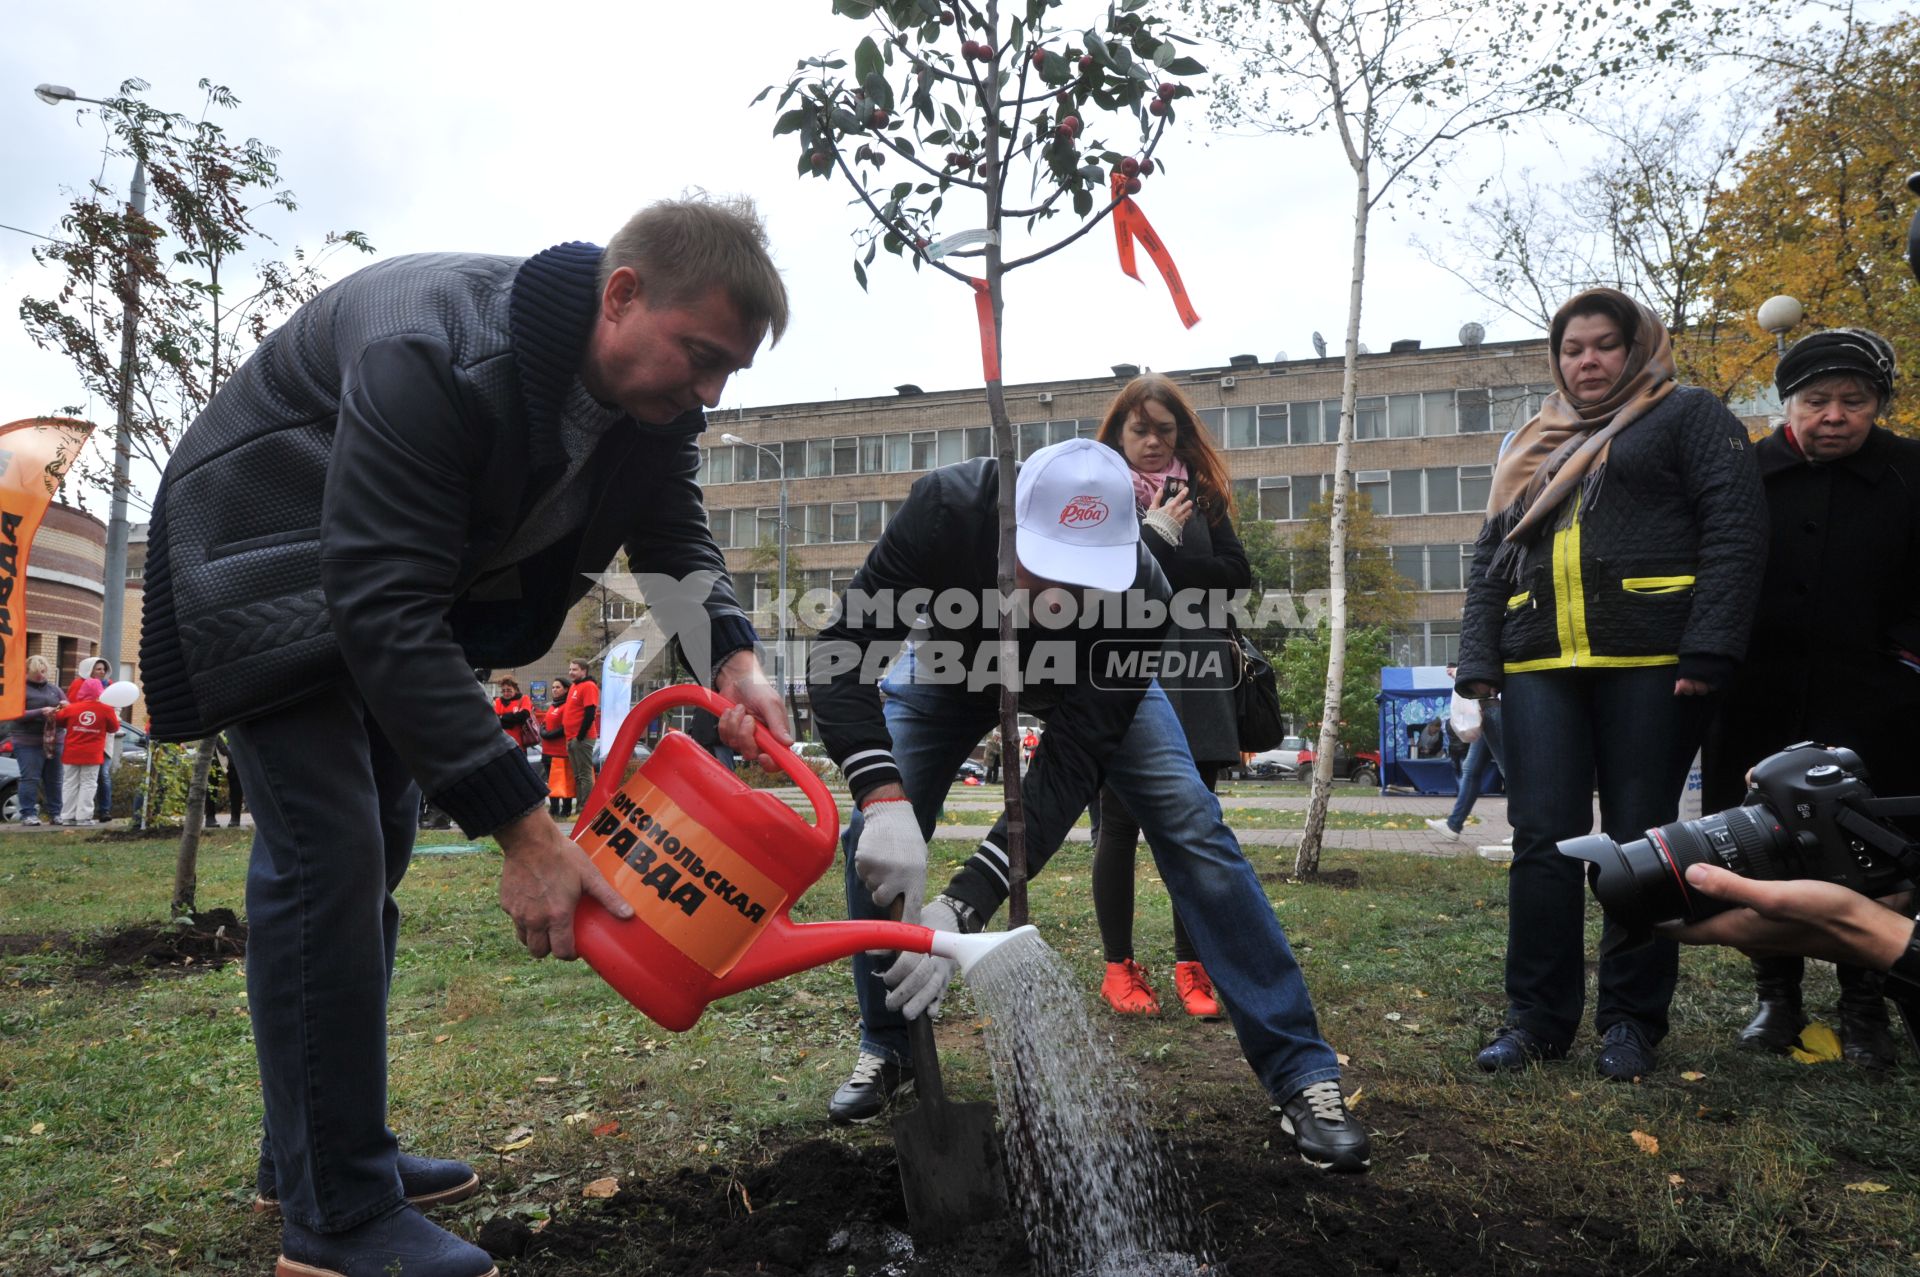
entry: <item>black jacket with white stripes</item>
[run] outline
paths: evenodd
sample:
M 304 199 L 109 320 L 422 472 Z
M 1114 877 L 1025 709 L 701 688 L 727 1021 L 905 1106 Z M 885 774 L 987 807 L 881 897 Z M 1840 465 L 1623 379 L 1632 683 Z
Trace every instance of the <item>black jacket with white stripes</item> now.
M 909 638 L 916 645 L 919 682 L 939 680 L 941 669 L 954 670 L 968 702 L 979 707 L 981 724 L 996 720 L 1002 680 L 997 677 L 997 616 L 981 604 L 995 589 L 998 527 L 997 462 L 978 459 L 934 470 L 917 481 L 842 597 L 840 614 L 813 645 L 809 676 L 815 721 L 829 754 L 842 769 L 857 804 L 880 785 L 900 782 L 877 683 L 882 668 Z M 1133 585 L 1125 596 L 1085 595 L 1071 625 L 1055 627 L 1015 617 L 1024 681 L 1019 708 L 1040 718 L 1048 729 L 1022 784 L 1030 874 L 1041 869 L 1098 792 L 1106 762 L 1122 741 L 1152 675 L 1144 654 L 1160 651 L 1168 628 L 1163 609 L 1173 594 L 1162 571 L 1142 544 Z M 986 918 L 1006 894 L 1005 813 L 952 890 Z

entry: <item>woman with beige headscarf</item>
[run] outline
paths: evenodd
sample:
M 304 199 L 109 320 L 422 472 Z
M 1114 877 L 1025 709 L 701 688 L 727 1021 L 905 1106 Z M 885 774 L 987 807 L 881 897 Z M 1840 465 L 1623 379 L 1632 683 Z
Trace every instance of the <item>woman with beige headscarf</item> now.
M 1670 336 L 1652 311 L 1613 289 L 1594 289 L 1575 296 L 1553 317 L 1549 345 L 1555 391 L 1501 453 L 1469 583 L 1455 686 L 1464 696 L 1501 697 L 1514 854 L 1510 875 L 1505 1024 L 1475 1058 L 1490 1073 L 1565 1056 L 1583 1016 L 1585 865 L 1557 853 L 1556 842 L 1590 833 L 1596 786 L 1604 833 L 1625 840 L 1675 819 L 1685 778 L 1710 714 L 1710 693 L 1723 686 L 1743 653 L 1766 555 L 1765 505 L 1745 428 L 1711 393 L 1677 384 Z M 1603 1039 L 1596 1065 L 1604 1077 L 1627 1081 L 1650 1072 L 1677 976 L 1677 945 L 1664 939 L 1601 960 L 1595 1024 Z

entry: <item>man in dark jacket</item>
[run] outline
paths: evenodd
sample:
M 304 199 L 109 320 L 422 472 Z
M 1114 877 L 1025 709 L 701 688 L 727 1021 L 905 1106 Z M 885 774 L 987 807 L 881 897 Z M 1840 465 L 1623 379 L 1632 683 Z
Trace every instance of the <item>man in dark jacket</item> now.
M 702 411 L 786 319 L 785 292 L 750 204 L 699 199 L 652 205 L 600 247 L 574 242 L 523 259 L 466 254 L 405 256 L 364 269 L 322 293 L 266 339 L 180 440 L 152 509 L 141 653 L 156 738 L 185 741 L 226 729 L 257 818 L 248 886 L 250 1003 L 266 1113 L 259 1169 L 260 1203 L 282 1213 L 284 1266 L 308 1274 L 401 1271 L 409 1277 L 480 1277 L 492 1261 L 407 1207 L 459 1199 L 478 1185 L 465 1164 L 402 1155 L 386 1122 L 386 1002 L 399 918 L 392 894 L 407 867 L 420 790 L 472 836 L 493 835 L 505 852 L 500 901 L 533 956 L 575 957 L 571 917 L 583 890 L 623 917 L 630 912 L 545 812 L 545 788 L 475 689 L 472 668 L 526 665 L 551 647 L 570 607 L 622 547 L 643 579 L 691 583 L 700 624 L 676 633 L 688 663 L 738 704 L 728 726 L 738 733 L 745 708 L 784 735 L 784 713 L 754 654 L 755 633 L 733 597 L 695 485 Z
M 1107 779 L 1137 817 L 1174 903 L 1225 1000 L 1243 1049 L 1302 1156 L 1318 1166 L 1358 1172 L 1368 1167 L 1368 1135 L 1344 1107 L 1337 1056 L 1319 1033 L 1306 983 L 1263 890 L 1193 762 L 1184 730 L 1143 658 L 1163 650 L 1171 590 L 1140 536 L 1130 472 L 1117 450 L 1080 438 L 1036 451 L 1017 474 L 1017 589 L 1032 617 L 1026 624 L 1015 600 L 1020 669 L 998 670 L 997 613 L 988 597 L 997 582 L 998 469 L 985 458 L 939 469 L 918 481 L 849 586 L 842 613 L 816 644 L 809 674 L 816 723 L 859 808 L 846 832 L 848 910 L 856 918 L 885 917 L 897 900 L 905 917 L 939 929 L 978 932 L 1008 895 L 1007 816 L 944 890 L 922 909 L 929 835 L 959 766 L 996 718 L 1003 678 L 1020 678 L 1020 708 L 1043 719 L 1047 731 L 1022 784 L 1028 864 L 1040 870 Z M 882 974 L 864 954 L 853 961 L 864 1032 L 855 1071 L 828 1107 L 836 1122 L 870 1121 L 912 1076 L 905 1019 L 934 1011 L 953 969 L 950 963 L 908 953 Z M 887 672 L 884 708 L 875 665 L 907 636 L 915 597 L 923 599 L 930 628 Z
M 1861 329 L 1812 333 L 1787 350 L 1775 373 L 1787 420 L 1755 448 L 1770 519 L 1769 558 L 1745 665 L 1729 688 L 1703 757 L 1703 807 L 1711 813 L 1741 802 L 1746 770 L 1764 757 L 1804 739 L 1857 751 L 1878 794 L 1890 796 L 1920 793 L 1920 753 L 1911 742 L 1920 711 L 1920 445 L 1875 425 L 1895 391 L 1895 353 L 1885 340 Z M 1848 1059 L 1867 1068 L 1889 1068 L 1896 1058 L 1879 971 L 1839 966 L 1841 1043 Z M 1754 958 L 1760 1009 L 1739 1039 L 1753 1049 L 1785 1053 L 1807 1023 L 1801 1002 L 1802 960 L 1789 955 Z

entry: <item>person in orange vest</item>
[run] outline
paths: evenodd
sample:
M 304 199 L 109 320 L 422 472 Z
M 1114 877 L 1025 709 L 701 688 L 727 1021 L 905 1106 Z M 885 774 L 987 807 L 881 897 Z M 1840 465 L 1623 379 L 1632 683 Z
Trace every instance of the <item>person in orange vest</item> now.
M 595 753 L 599 730 L 599 688 L 585 663 L 577 659 L 569 662 L 570 689 L 563 710 L 567 759 L 577 788 L 583 798 L 591 792 L 596 780 Z
M 499 694 L 494 700 L 494 710 L 503 730 L 510 740 L 523 749 L 531 747 L 540 741 L 539 731 L 533 720 L 533 706 L 530 698 L 522 692 L 517 680 L 508 674 L 499 680 Z
M 66 738 L 62 753 L 64 772 L 64 793 L 61 823 L 68 825 L 95 825 L 95 818 L 79 819 L 82 803 L 93 794 L 104 757 L 106 737 L 119 733 L 120 723 L 113 709 L 98 700 L 104 686 L 95 678 L 86 678 L 77 689 L 78 697 L 55 711 L 52 717 L 56 723 L 66 728 Z
M 103 758 L 96 782 L 92 800 L 95 821 L 104 822 L 111 818 L 111 770 Z M 103 658 L 96 658 L 88 674 L 77 674 L 67 690 L 67 701 L 72 702 L 81 699 L 80 691 L 88 678 L 97 680 L 103 689 L 113 682 L 110 664 Z
M 555 679 L 550 690 L 550 706 L 543 715 L 541 732 L 542 768 L 549 795 L 548 803 L 550 815 L 560 818 L 572 815 L 576 791 L 567 757 L 564 726 L 564 707 L 571 686 L 566 679 Z

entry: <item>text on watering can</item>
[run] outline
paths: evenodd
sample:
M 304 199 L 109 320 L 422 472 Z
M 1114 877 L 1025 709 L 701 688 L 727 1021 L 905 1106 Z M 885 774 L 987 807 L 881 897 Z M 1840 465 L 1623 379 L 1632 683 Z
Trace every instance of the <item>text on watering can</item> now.
M 616 889 L 635 907 L 637 918 L 715 976 L 724 976 L 751 945 L 772 912 L 787 901 L 786 891 L 686 814 L 662 792 L 649 786 L 639 795 L 617 790 L 578 840 Z

